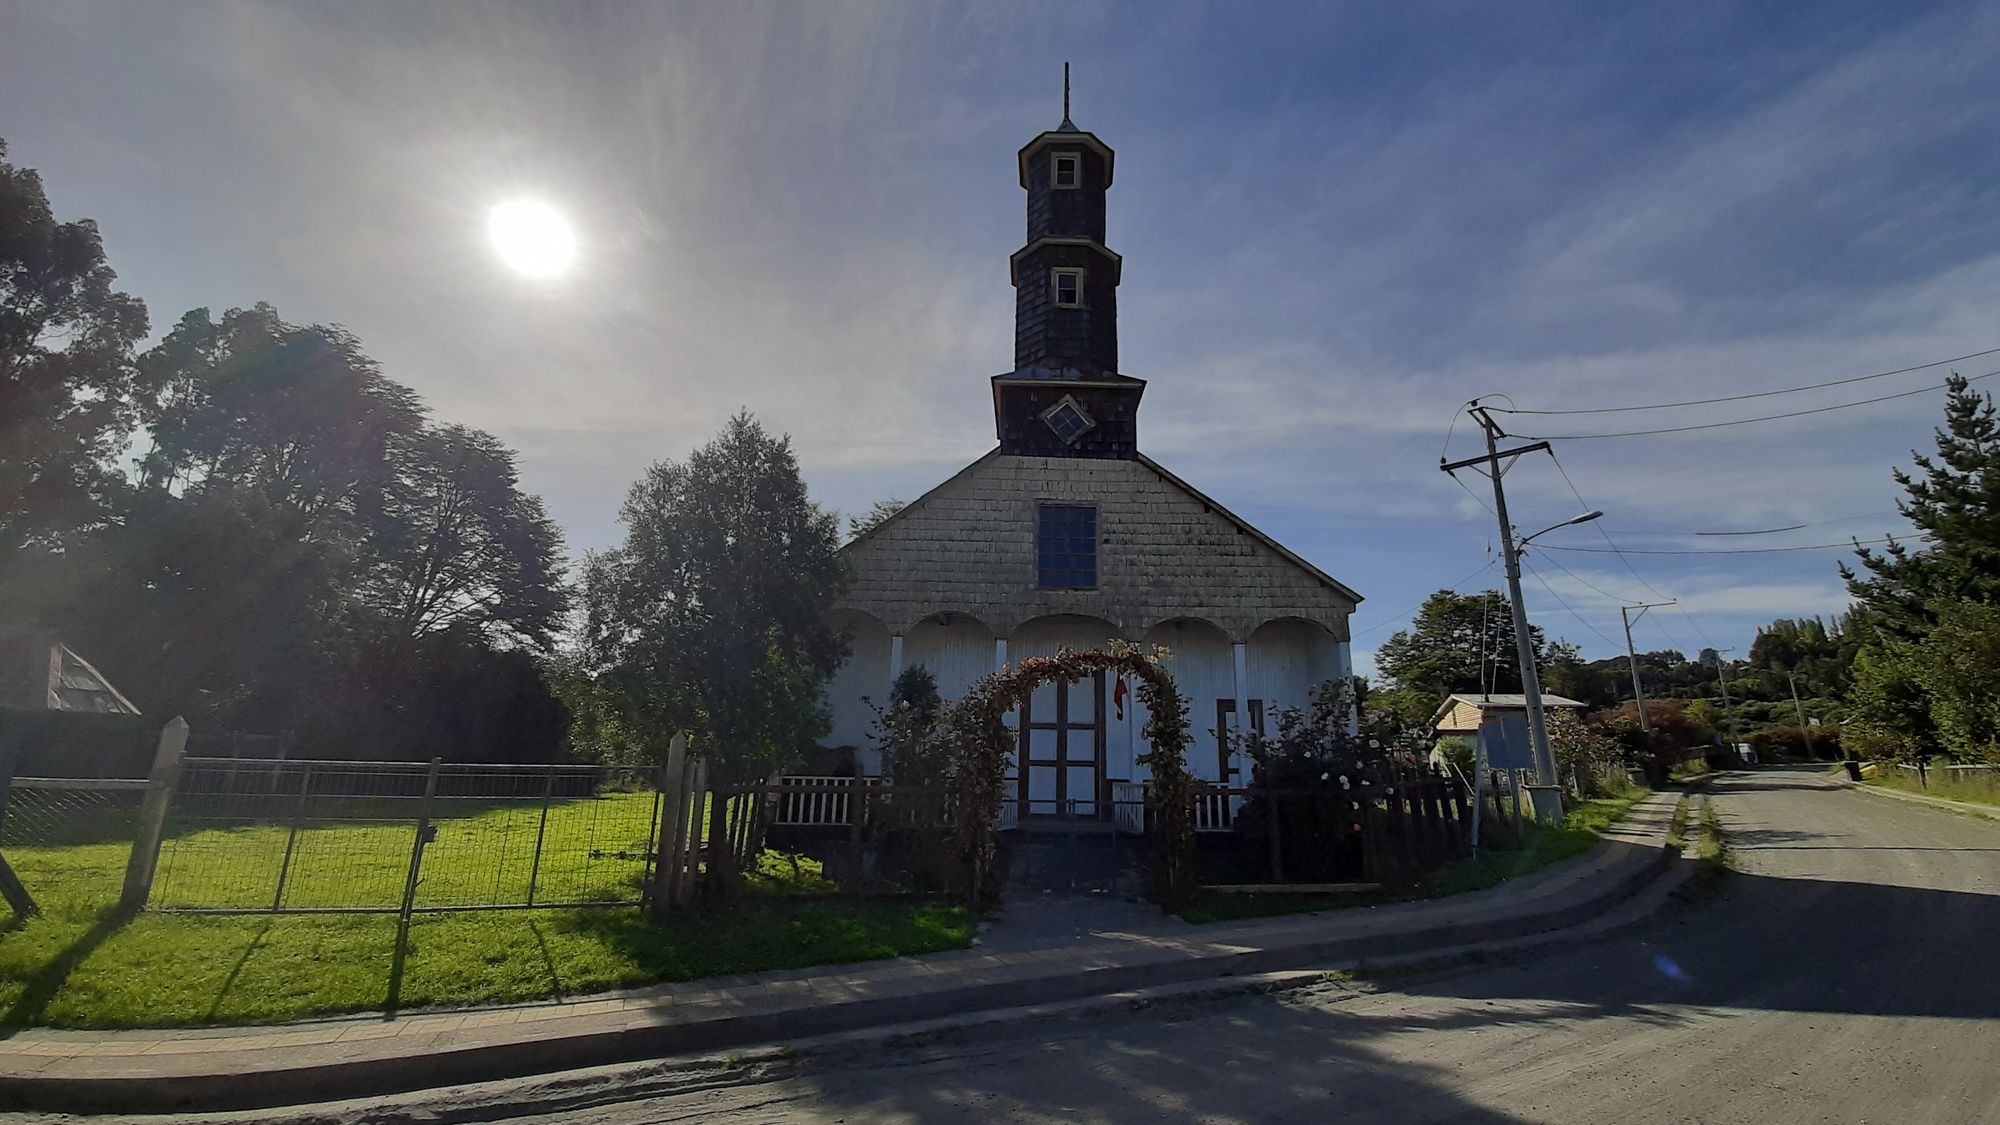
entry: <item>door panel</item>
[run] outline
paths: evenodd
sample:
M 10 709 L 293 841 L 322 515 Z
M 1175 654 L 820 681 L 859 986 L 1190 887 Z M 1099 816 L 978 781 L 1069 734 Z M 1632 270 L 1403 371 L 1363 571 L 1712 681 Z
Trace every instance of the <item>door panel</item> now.
M 1104 811 L 1099 795 L 1102 787 L 1105 731 L 1104 712 L 1104 680 L 1102 674 L 1085 677 L 1068 685 L 1045 685 L 1032 694 L 1022 716 L 1019 744 L 1026 752 L 1025 770 L 1018 782 L 1018 793 L 1027 814 L 1041 817 L 1070 816 L 1095 819 Z

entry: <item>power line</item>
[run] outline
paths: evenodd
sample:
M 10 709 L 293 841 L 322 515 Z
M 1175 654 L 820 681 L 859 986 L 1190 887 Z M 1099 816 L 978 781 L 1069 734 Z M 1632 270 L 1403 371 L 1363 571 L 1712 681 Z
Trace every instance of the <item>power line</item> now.
M 1406 620 L 1413 614 L 1421 609 L 1424 602 L 1419 603 L 1393 616 L 1386 618 L 1377 624 L 1350 634 L 1350 640 Z M 1456 591 L 1458 587 L 1490 571 L 1496 563 L 1490 558 L 1482 567 L 1451 584 L 1445 589 Z M 1430 600 L 1427 594 L 1425 602 Z
M 1628 412 L 1686 407 L 1749 400 L 1827 388 L 1889 377 L 2000 353 L 2000 346 L 1982 351 L 1894 370 L 1838 379 L 1802 386 L 1745 394 L 1677 402 L 1585 409 L 1527 410 L 1494 407 L 1490 409 L 1508 413 L 1530 415 L 1573 415 Z
M 1600 595 L 1622 604 L 1632 600 L 1624 596 L 1610 592 L 1582 578 L 1562 564 L 1555 558 L 1544 559 L 1575 581 Z
M 1585 619 L 1559 595 L 1541 574 L 1523 558 L 1522 563 L 1556 602 L 1575 619 L 1607 644 L 1615 646 L 1615 642 Z
M 1594 440 L 1638 436 L 1649 436 L 1697 431 L 1807 416 L 1874 404 L 1928 393 L 1945 388 L 1949 384 L 1938 384 L 1863 400 L 1777 414 L 1719 422 L 1643 430 L 1588 434 L 1512 435 L 1531 440 Z M 1968 384 L 2000 375 L 2000 369 L 1964 379 Z
M 1654 587 L 1634 566 L 1611 538 L 1601 519 L 1590 522 L 1592 526 L 1597 530 L 1612 553 L 1617 554 L 1625 568 L 1654 596 L 1670 601 L 1678 600 Z M 1549 455 L 1566 485 L 1582 507 L 1589 509 L 1590 505 L 1583 497 L 1554 452 L 1550 450 Z
M 1635 549 L 1566 547 L 1549 544 L 1541 544 L 1546 549 L 1583 553 L 1657 555 L 1724 555 L 1782 553 L 1829 549 L 1844 549 L 1888 542 L 1898 537 L 1885 536 L 1880 538 L 1836 543 L 1763 548 L 1711 549 Z

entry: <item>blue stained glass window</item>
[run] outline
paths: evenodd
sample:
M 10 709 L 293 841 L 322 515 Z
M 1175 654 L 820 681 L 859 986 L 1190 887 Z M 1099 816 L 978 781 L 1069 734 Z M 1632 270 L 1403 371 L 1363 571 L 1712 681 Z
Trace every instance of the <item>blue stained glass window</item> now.
M 1038 507 L 1038 586 L 1047 589 L 1091 589 L 1097 586 L 1097 510 L 1094 506 L 1060 505 L 1049 504 Z

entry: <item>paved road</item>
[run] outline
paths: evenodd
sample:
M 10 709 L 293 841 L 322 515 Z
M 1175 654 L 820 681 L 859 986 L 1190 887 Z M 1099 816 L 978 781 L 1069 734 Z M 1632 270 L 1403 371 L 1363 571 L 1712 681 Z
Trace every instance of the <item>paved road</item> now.
M 1022 1030 L 977 1042 L 903 1050 L 755 1084 L 719 1086 L 542 1118 L 567 1125 L 673 1122 L 1106 1121 L 1349 1121 L 1750 1122 L 1965 1122 L 2000 1120 L 2000 974 L 1992 962 L 2000 932 L 2000 825 L 1841 790 L 1806 772 L 1763 771 L 1720 778 L 1713 791 L 1743 869 L 1706 903 L 1671 910 L 1632 934 L 1570 953 L 1369 992 L 1336 987 Z

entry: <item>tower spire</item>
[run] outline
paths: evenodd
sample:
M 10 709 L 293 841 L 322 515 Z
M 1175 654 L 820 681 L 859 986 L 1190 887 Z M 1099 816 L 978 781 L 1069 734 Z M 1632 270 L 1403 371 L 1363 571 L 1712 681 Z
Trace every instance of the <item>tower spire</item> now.
M 1066 61 L 1064 65 L 1063 105 L 1062 128 L 1072 130 L 1076 127 L 1071 120 L 1070 105 L 1070 63 Z

